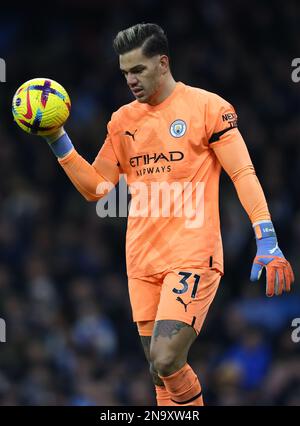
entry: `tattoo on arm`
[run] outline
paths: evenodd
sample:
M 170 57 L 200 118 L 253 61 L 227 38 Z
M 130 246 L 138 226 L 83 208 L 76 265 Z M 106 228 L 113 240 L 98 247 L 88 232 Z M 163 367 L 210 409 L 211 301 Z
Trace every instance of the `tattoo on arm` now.
M 164 337 L 169 337 L 170 339 L 175 335 L 179 333 L 181 329 L 186 327 L 190 327 L 191 326 L 187 324 L 179 321 L 171 320 L 160 320 L 162 321 L 157 321 L 154 330 L 154 338 L 156 341 L 159 336 Z

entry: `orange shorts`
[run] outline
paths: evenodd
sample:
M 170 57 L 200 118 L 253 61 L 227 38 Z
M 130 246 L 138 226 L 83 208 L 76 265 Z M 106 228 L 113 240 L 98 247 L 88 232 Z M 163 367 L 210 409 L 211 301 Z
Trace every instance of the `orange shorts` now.
M 147 336 L 152 336 L 154 321 L 165 320 L 176 320 L 181 321 L 190 325 L 194 328 L 197 334 L 199 334 L 208 311 L 216 293 L 222 275 L 219 271 L 206 268 L 178 268 L 142 278 L 131 278 L 128 282 L 130 299 L 133 317 L 133 321 L 137 322 L 140 335 Z

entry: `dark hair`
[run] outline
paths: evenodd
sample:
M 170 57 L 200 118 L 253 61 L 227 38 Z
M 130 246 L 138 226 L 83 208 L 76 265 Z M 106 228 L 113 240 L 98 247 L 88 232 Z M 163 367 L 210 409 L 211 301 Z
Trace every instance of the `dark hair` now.
M 163 30 L 159 25 L 152 23 L 140 23 L 119 32 L 116 36 L 113 42 L 114 51 L 119 55 L 121 55 L 137 48 L 142 47 L 143 54 L 147 57 L 151 57 L 160 54 L 169 56 L 168 40 Z

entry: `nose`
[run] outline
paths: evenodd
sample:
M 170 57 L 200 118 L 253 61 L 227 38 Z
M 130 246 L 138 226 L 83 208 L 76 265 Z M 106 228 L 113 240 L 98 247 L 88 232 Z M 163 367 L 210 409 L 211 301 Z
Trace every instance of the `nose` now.
M 127 75 L 127 82 L 128 86 L 133 87 L 137 85 L 138 81 L 138 80 L 135 74 L 129 72 Z

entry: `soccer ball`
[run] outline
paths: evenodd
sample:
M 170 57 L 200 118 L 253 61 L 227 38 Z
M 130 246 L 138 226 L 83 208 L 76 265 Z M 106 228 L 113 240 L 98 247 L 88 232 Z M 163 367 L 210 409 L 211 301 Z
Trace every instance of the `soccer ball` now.
M 12 111 L 15 122 L 27 133 L 44 136 L 53 133 L 66 122 L 70 113 L 71 104 L 69 96 L 65 89 L 58 83 L 54 80 L 43 78 L 36 78 L 26 82 L 20 86 L 13 97 L 12 106 Z

